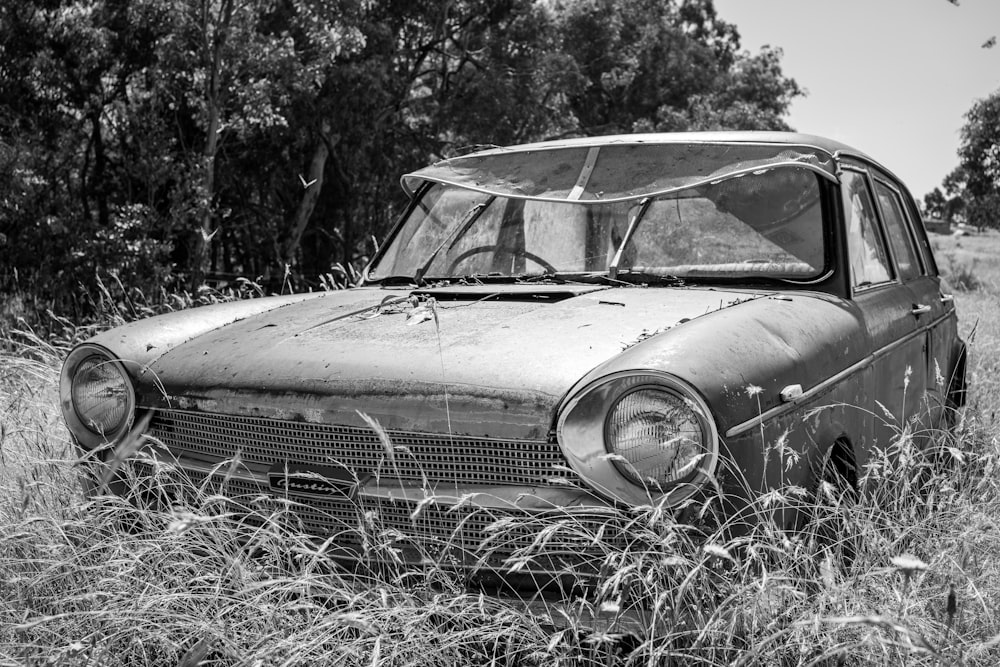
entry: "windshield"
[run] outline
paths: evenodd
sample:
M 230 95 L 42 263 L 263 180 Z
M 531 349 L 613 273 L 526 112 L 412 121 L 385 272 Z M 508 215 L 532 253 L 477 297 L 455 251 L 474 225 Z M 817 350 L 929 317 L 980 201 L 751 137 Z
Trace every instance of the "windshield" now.
M 822 278 L 826 273 L 820 175 L 805 166 L 784 162 L 751 170 L 742 169 L 665 192 L 616 201 L 538 199 L 477 190 L 451 183 L 434 182 L 425 188 L 403 224 L 368 273 L 369 281 L 401 276 L 417 281 L 476 277 L 515 278 L 600 275 L 626 280 L 630 275 L 648 278 L 660 276 L 694 281 L 718 279 L 772 279 L 805 283 Z

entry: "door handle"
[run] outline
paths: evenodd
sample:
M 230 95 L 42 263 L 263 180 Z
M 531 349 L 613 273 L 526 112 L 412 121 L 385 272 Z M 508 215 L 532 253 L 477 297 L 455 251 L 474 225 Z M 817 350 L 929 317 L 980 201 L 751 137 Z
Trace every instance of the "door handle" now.
M 929 313 L 931 312 L 931 308 L 929 305 L 919 304 L 914 304 L 914 305 L 911 311 L 912 315 L 918 316 Z

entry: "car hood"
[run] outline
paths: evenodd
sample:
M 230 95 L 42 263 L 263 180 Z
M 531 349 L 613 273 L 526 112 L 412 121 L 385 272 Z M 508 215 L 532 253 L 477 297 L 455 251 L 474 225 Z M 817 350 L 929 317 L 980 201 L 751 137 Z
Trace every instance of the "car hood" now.
M 169 407 L 295 420 L 364 425 L 363 412 L 390 429 L 538 439 L 547 438 L 558 404 L 572 386 L 592 369 L 648 338 L 706 314 L 759 298 L 766 293 L 704 288 L 624 288 L 545 286 L 479 287 L 425 291 L 416 296 L 408 290 L 365 288 L 328 293 L 225 324 L 177 345 L 144 363 L 138 375 L 139 403 L 152 407 Z

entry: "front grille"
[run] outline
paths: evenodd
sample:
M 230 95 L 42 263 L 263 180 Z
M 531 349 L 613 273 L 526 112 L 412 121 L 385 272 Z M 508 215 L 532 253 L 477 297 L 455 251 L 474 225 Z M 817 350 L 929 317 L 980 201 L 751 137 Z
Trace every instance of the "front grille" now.
M 189 456 L 213 462 L 237 458 L 246 463 L 267 466 L 284 462 L 343 467 L 361 473 L 438 484 L 540 485 L 550 478 L 573 478 L 557 443 L 538 440 L 525 441 L 394 431 L 386 431 L 394 450 L 392 461 L 375 431 L 366 428 L 172 410 L 156 410 L 147 433 L 162 443 L 178 457 Z
M 407 562 L 445 562 L 471 573 L 503 571 L 519 561 L 519 571 L 570 576 L 575 580 L 599 572 L 608 554 L 627 548 L 630 533 L 621 515 L 561 511 L 539 514 L 466 505 L 459 507 L 386 498 L 285 495 L 261 482 L 226 475 L 226 464 L 210 474 L 172 465 L 134 463 L 138 476 L 129 483 L 132 490 L 147 489 L 155 500 L 192 494 L 233 504 L 227 511 L 252 524 L 280 522 L 295 530 L 330 543 L 340 555 L 360 563 L 373 561 L 373 544 L 397 550 Z M 406 486 L 418 481 L 426 489 L 443 488 L 452 492 L 464 485 L 541 485 L 553 477 L 576 484 L 557 443 L 390 431 L 386 432 L 393 447 L 392 461 L 375 431 L 364 428 L 174 410 L 157 410 L 147 432 L 179 459 L 192 458 L 211 463 L 237 459 L 248 468 L 259 470 L 285 462 L 310 466 L 342 466 L 359 474 L 381 477 L 383 486 L 395 478 Z
M 269 489 L 246 479 L 227 478 L 223 471 L 214 475 L 179 468 L 172 464 L 152 464 L 133 461 L 126 475 L 129 488 L 149 501 L 173 503 L 179 500 L 195 505 L 205 502 L 225 502 L 227 513 L 253 525 L 276 524 L 323 541 L 331 537 L 331 553 L 358 560 L 378 558 L 370 553 L 380 545 L 399 550 L 399 555 L 407 561 L 444 563 L 471 572 L 506 570 L 521 558 L 525 560 L 517 569 L 527 572 L 570 573 L 576 578 L 592 575 L 607 566 L 609 555 L 629 548 L 629 528 L 623 516 L 615 513 L 582 515 L 559 512 L 537 515 L 471 506 L 457 508 L 430 504 L 418 508 L 417 502 L 371 498 L 310 498 L 278 495 Z

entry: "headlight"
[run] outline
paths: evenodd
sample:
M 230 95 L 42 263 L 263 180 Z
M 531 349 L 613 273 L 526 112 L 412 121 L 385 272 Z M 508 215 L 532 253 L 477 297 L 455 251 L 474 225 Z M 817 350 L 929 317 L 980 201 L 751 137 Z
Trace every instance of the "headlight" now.
M 90 447 L 114 440 L 127 429 L 134 410 L 134 391 L 130 380 L 122 364 L 103 348 L 90 344 L 84 344 L 74 349 L 65 361 L 60 384 L 63 413 L 69 428 L 81 443 Z
M 557 432 L 560 444 L 571 466 L 590 485 L 603 495 L 634 504 L 643 504 L 665 500 L 668 505 L 677 504 L 693 495 L 714 473 L 718 455 L 718 433 L 706 403 L 694 389 L 676 377 L 656 371 L 632 371 L 613 374 L 598 380 L 585 387 L 567 402 L 560 415 Z
M 625 477 L 639 486 L 648 486 L 661 492 L 688 477 L 707 452 L 705 430 L 700 417 L 688 401 L 666 388 L 652 387 L 641 387 L 630 391 L 617 400 L 607 416 L 605 427 L 605 440 L 608 451 L 619 456 L 613 462 Z
M 87 358 L 78 365 L 76 372 L 72 379 L 72 402 L 77 415 L 88 429 L 100 435 L 105 435 L 114 432 L 122 426 L 127 417 L 129 385 L 126 379 L 115 364 L 102 356 L 94 355 Z

